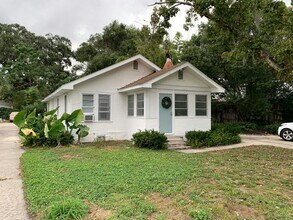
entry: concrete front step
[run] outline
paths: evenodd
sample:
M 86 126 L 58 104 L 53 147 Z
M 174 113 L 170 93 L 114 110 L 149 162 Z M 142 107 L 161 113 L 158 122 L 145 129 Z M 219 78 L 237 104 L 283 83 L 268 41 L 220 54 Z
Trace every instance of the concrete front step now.
M 185 143 L 183 139 L 184 138 L 180 136 L 168 135 L 167 134 L 168 142 L 168 149 L 176 150 L 185 149 L 191 148 L 190 147 L 185 145 Z

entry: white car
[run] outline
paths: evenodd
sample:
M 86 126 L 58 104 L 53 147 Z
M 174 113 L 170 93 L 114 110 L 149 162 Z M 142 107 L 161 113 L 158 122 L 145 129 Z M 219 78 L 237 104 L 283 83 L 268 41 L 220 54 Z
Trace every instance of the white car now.
M 19 112 L 11 112 L 9 116 L 9 121 L 12 122 L 13 122 L 14 118 L 18 113 Z
M 288 122 L 290 123 L 285 123 L 281 124 L 281 125 L 278 129 L 278 134 L 283 140 L 288 141 L 292 141 L 293 139 L 293 122 Z

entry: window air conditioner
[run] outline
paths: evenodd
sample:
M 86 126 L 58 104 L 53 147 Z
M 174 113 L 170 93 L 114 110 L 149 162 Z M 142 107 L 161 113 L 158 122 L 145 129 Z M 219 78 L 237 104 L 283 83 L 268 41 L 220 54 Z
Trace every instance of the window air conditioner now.
M 84 115 L 84 121 L 87 122 L 94 121 L 94 115 L 92 114 L 90 115 Z

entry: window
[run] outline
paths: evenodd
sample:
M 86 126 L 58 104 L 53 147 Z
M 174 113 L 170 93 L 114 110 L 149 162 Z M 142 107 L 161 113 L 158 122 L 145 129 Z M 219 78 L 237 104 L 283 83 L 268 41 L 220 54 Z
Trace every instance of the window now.
M 182 69 L 178 71 L 178 78 L 179 80 L 183 80 L 183 69 Z
M 134 60 L 136 61 L 133 61 L 133 69 L 138 70 L 138 61 Z
M 64 98 L 64 112 L 67 113 L 67 95 L 65 95 Z
M 185 94 L 175 94 L 175 116 L 187 116 L 188 114 L 187 95 Z
M 144 95 L 142 92 L 141 94 L 137 94 L 137 116 L 144 116 Z
M 110 95 L 99 94 L 99 110 L 98 119 L 101 120 L 110 120 Z
M 57 106 L 58 110 L 57 111 L 57 115 L 59 115 L 59 96 L 57 99 Z
M 94 105 L 94 95 L 90 94 L 83 94 L 82 99 L 82 109 L 84 113 L 92 113 L 93 115 Z
M 134 116 L 134 95 L 128 95 L 128 116 Z
M 196 95 L 196 116 L 206 116 L 207 114 L 207 96 L 205 95 Z

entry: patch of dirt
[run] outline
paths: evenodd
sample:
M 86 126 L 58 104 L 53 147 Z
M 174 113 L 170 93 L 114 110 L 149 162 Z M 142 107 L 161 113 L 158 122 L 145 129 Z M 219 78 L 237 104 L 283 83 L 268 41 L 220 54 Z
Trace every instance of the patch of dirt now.
M 80 158 L 80 156 L 78 155 L 66 154 L 64 154 L 59 157 L 62 159 L 67 160 Z
M 264 216 L 258 214 L 254 209 L 247 206 L 242 205 L 233 203 L 226 204 L 228 209 L 231 213 L 235 213 L 237 216 L 238 217 L 245 219 L 265 220 Z
M 109 210 L 105 210 L 96 206 L 92 206 L 90 209 L 88 216 L 84 219 L 87 220 L 105 220 L 110 218 L 112 214 L 113 213 Z
M 169 220 L 186 220 L 193 219 L 188 216 L 185 215 L 182 211 L 177 209 L 173 204 L 173 200 L 172 199 L 168 197 L 164 197 L 157 193 L 153 193 L 155 194 L 151 194 L 148 198 L 149 201 L 157 205 L 157 212 L 153 213 L 149 218 L 150 220 L 157 219 L 157 217 L 160 215 L 158 214 L 162 214 Z

